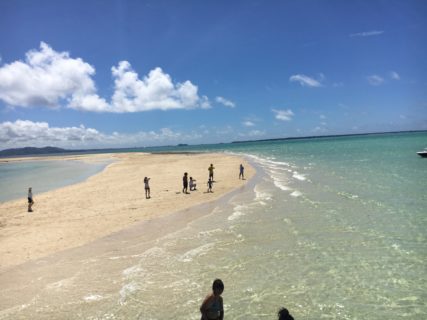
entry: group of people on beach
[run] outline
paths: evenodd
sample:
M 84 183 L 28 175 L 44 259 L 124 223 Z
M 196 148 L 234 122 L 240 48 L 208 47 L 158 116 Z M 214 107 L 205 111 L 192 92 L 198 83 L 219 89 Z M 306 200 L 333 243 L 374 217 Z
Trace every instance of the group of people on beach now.
M 189 176 L 187 172 L 185 172 L 183 176 L 182 181 L 183 186 L 182 191 L 183 194 L 189 194 L 189 192 L 190 191 L 196 191 L 197 189 L 196 178 L 195 180 L 192 176 L 188 177 Z M 207 188 L 207 193 L 212 193 L 213 191 L 214 175 L 214 170 L 215 168 L 212 163 L 208 168 L 209 176 L 208 175 Z M 150 193 L 150 189 L 149 182 L 150 178 L 146 177 L 144 177 L 144 184 L 146 200 L 151 198 Z M 240 164 L 239 175 L 239 179 L 244 179 L 244 168 L 242 164 Z
M 188 174 L 189 173 L 185 172 L 182 179 L 183 181 L 183 186 L 182 193 L 187 194 L 189 194 L 188 189 L 189 186 L 191 192 L 197 190 L 196 187 L 196 179 L 193 179 L 193 177 L 190 177 L 188 181 Z M 208 168 L 209 173 L 209 177 L 207 183 L 207 193 L 209 193 L 213 192 L 212 189 L 214 181 L 213 176 L 214 178 L 214 167 L 212 163 Z
M 223 320 L 224 316 L 223 300 L 221 296 L 224 290 L 224 284 L 221 279 L 215 279 L 212 285 L 212 293 L 207 296 L 204 300 L 200 308 L 201 315 L 201 320 Z M 278 320 L 295 320 L 286 308 L 282 308 L 277 312 Z
M 196 189 L 196 179 L 190 176 L 188 181 L 188 174 L 186 171 L 182 179 L 183 181 L 183 186 L 182 193 L 189 194 L 188 188 L 189 186 L 190 191 L 194 191 L 198 189 Z M 213 189 L 214 177 L 214 170 L 215 168 L 212 163 L 208 168 L 209 175 L 207 183 L 207 193 L 213 193 L 212 187 Z M 151 178 L 147 177 L 144 177 L 144 182 L 145 196 L 147 200 L 151 198 L 149 182 Z M 28 192 L 28 212 L 33 212 L 32 207 L 34 203 L 32 191 L 32 187 L 29 187 Z M 240 164 L 239 171 L 239 179 L 244 179 L 244 168 L 242 164 Z

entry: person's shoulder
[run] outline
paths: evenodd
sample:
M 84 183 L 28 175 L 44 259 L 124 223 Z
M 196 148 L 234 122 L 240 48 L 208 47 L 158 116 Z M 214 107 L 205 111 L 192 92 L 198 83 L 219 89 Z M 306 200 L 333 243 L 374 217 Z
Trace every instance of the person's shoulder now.
M 205 303 L 209 302 L 213 299 L 214 295 L 212 293 L 207 295 L 206 296 L 203 303 Z

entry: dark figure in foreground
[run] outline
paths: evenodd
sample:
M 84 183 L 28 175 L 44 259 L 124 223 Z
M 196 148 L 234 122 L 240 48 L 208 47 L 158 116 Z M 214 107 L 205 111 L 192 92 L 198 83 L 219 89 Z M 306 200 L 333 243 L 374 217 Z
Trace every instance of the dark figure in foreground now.
M 213 179 L 209 178 L 208 182 L 207 183 L 208 188 L 207 192 L 210 193 L 214 192 L 212 191 Z
M 278 320 L 294 320 L 294 318 L 290 315 L 288 310 L 285 308 L 281 308 L 278 313 Z
M 244 168 L 242 164 L 240 164 L 239 173 L 239 179 L 244 179 Z
M 210 164 L 209 169 L 208 167 L 209 175 L 209 180 L 210 178 L 213 182 L 214 178 L 214 171 L 215 167 L 214 169 L 213 164 Z
M 32 192 L 32 188 L 30 187 L 29 186 L 28 193 L 28 212 L 33 212 L 32 207 L 33 203 L 34 204 Z
M 223 300 L 221 296 L 224 290 L 224 285 L 221 279 L 217 279 L 213 281 L 212 290 L 212 294 L 208 295 L 203 302 L 200 308 L 200 311 L 202 315 L 201 320 L 223 320 L 224 317 Z
M 149 199 L 150 197 L 150 191 L 149 182 L 150 178 L 146 177 L 144 178 L 145 192 L 146 199 Z
M 182 192 L 186 194 L 188 194 L 188 174 L 189 173 L 185 172 L 183 178 L 183 187 Z

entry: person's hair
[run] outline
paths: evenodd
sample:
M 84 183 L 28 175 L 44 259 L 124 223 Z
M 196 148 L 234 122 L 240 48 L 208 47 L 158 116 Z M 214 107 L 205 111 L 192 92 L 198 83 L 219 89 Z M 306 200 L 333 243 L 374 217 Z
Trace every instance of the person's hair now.
M 224 288 L 224 285 L 221 279 L 215 279 L 212 285 L 212 290 L 217 290 L 215 289 L 222 290 L 223 292 Z
M 294 320 L 294 318 L 290 315 L 288 310 L 285 308 L 281 308 L 278 312 L 278 319 L 281 320 Z

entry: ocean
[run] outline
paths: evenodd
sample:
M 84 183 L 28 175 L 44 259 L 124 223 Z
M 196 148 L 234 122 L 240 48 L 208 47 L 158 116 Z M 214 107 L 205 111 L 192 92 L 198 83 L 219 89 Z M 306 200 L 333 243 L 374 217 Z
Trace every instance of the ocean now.
M 32 186 L 33 192 L 40 193 L 84 181 L 89 177 L 103 170 L 111 161 L 86 162 L 82 160 L 54 160 L 34 161 L 7 162 L 0 162 L 0 202 L 2 202 L 27 197 L 28 188 Z
M 221 151 L 245 156 L 257 169 L 257 175 L 247 185 L 213 204 L 207 204 L 154 221 L 149 221 L 82 247 L 59 253 L 16 270 L 15 276 L 19 275 L 20 285 L 2 294 L 0 319 L 200 319 L 199 307 L 215 278 L 221 278 L 225 284 L 224 299 L 225 319 L 276 319 L 279 307 L 286 307 L 296 319 L 427 319 L 427 187 L 427 161 L 415 153 L 427 147 L 427 132 L 406 133 L 258 142 L 189 147 L 193 151 Z

